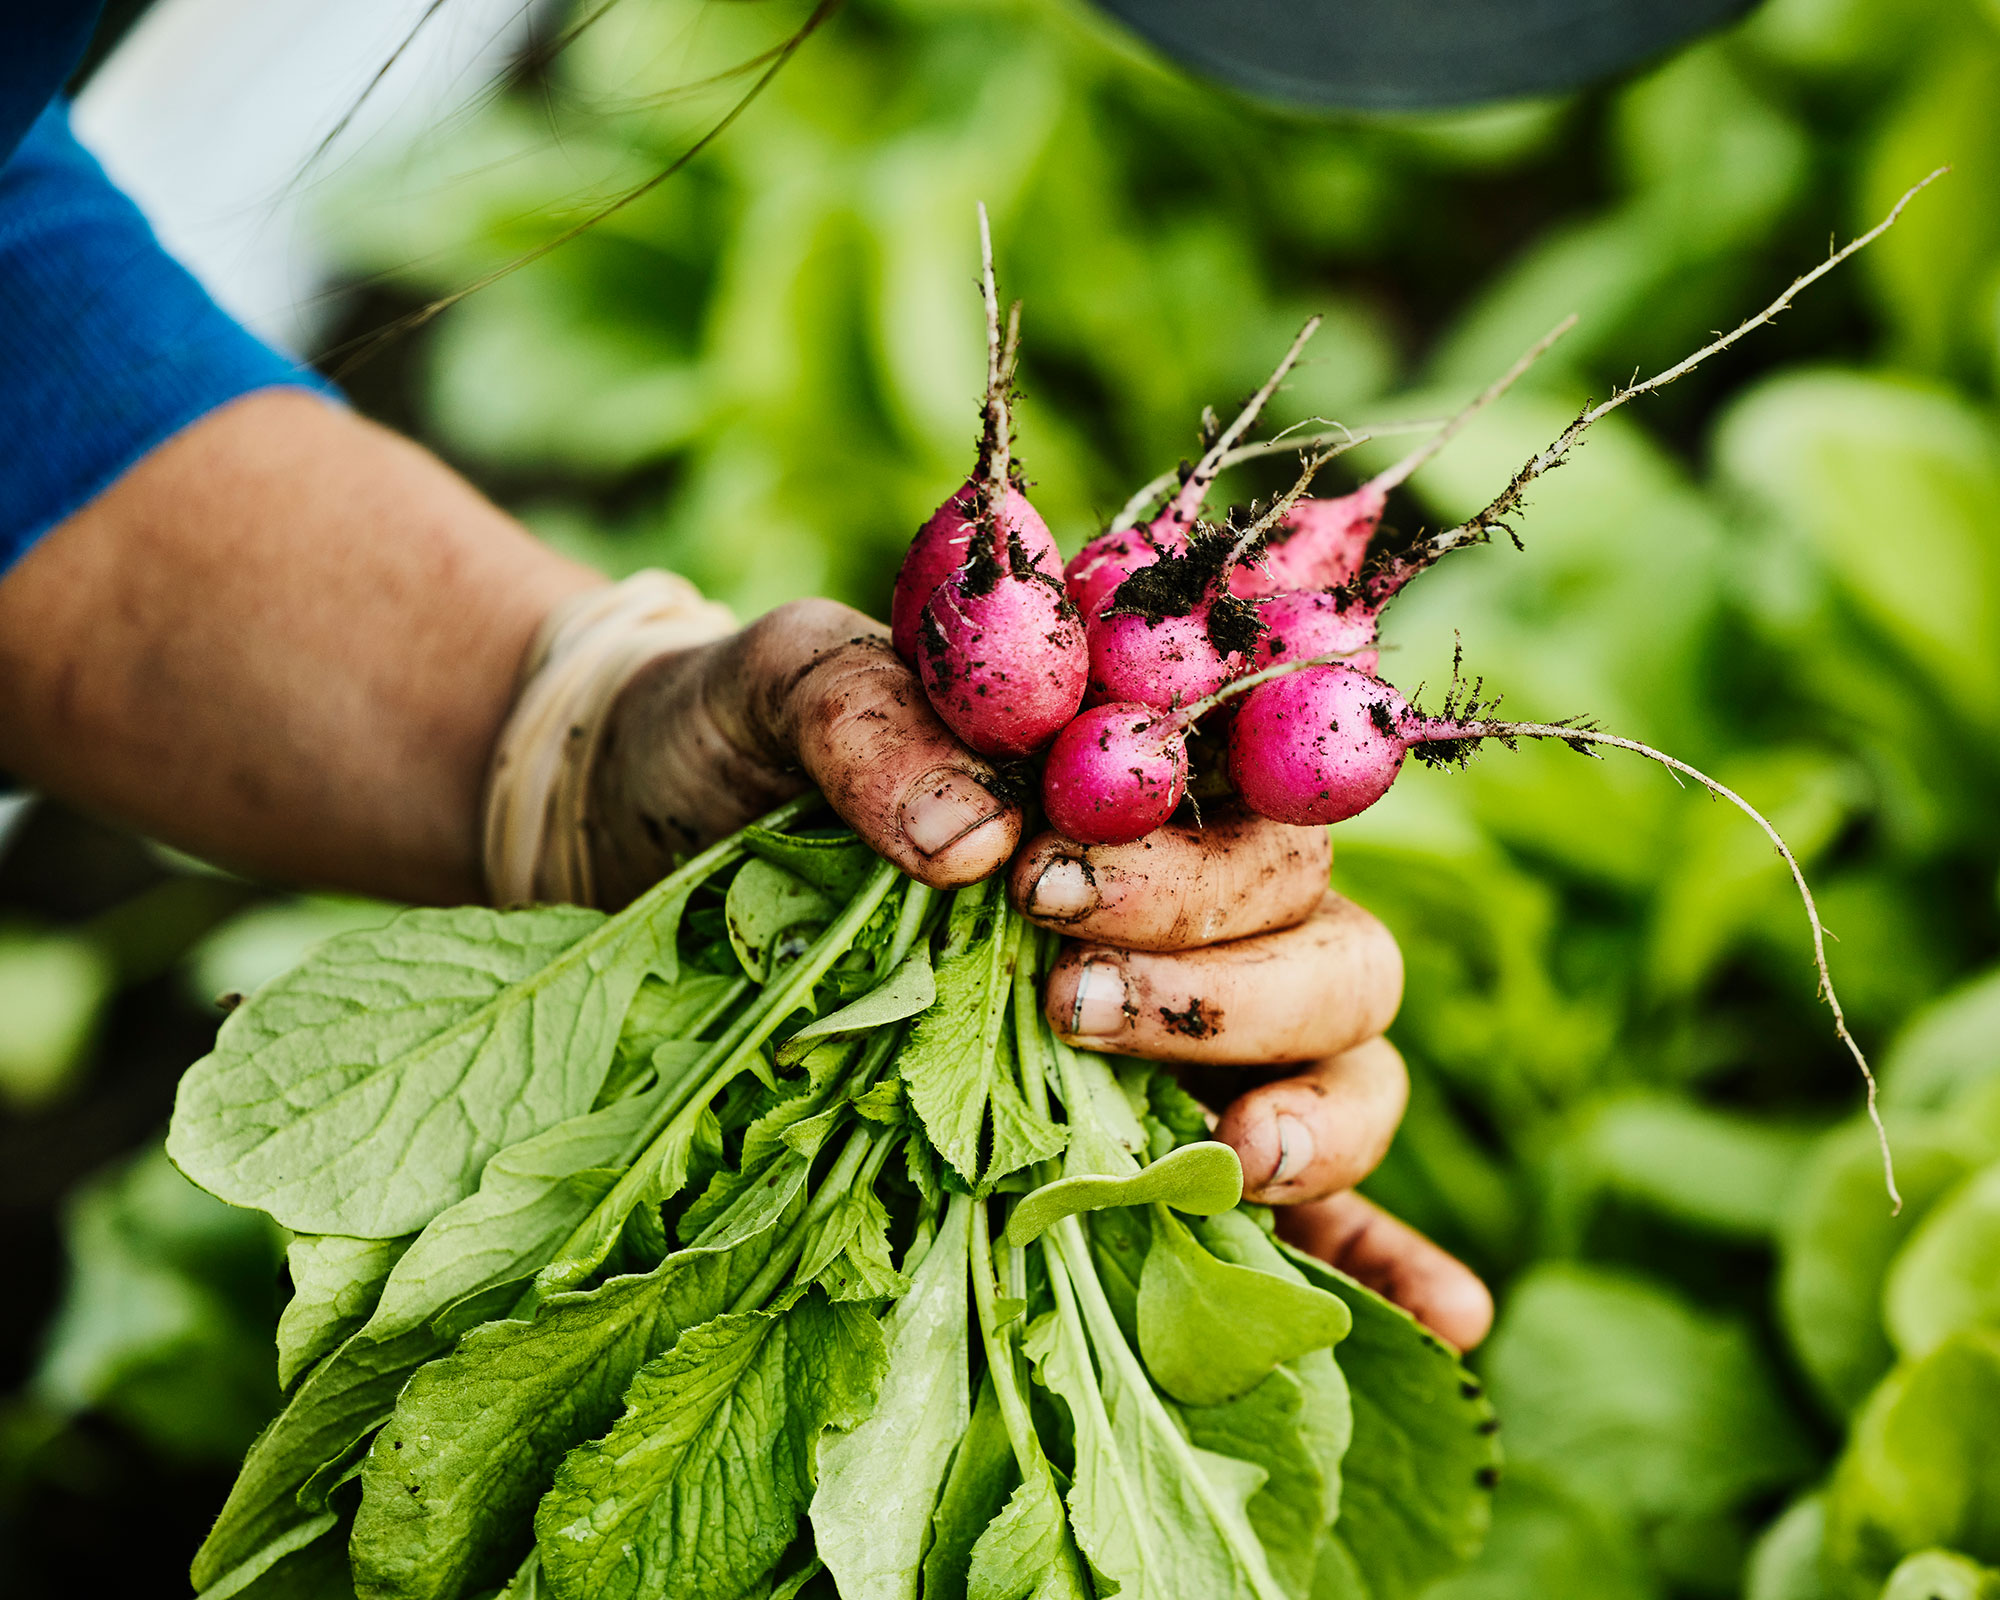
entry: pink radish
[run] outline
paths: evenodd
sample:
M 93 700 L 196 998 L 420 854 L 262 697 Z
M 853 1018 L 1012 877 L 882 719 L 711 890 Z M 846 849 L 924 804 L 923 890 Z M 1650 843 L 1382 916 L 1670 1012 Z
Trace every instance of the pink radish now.
M 965 561 L 980 513 L 981 476 L 975 475 L 942 504 L 921 527 L 904 558 L 895 583 L 890 614 L 892 642 L 898 654 L 914 665 L 917 659 L 918 619 L 931 594 Z M 995 520 L 1002 535 L 1018 537 L 1032 562 L 1054 572 L 1060 555 L 1045 522 L 1018 487 L 1009 483 Z M 988 463 L 982 459 L 980 473 L 984 473 Z
M 1110 529 L 1087 543 L 1067 565 L 1063 574 L 1072 599 L 1087 620 L 1098 617 L 1127 577 L 1162 556 L 1186 554 L 1209 486 L 1297 360 L 1323 319 L 1315 315 L 1307 321 L 1277 368 L 1192 468 L 1183 462 L 1174 498 L 1140 532 L 1125 524 L 1122 516 Z
M 1378 629 L 1378 612 L 1347 587 L 1327 590 L 1306 590 L 1276 594 L 1257 603 L 1257 613 L 1265 628 L 1254 649 L 1254 664 L 1261 666 L 1309 657 L 1340 656 L 1361 672 L 1374 673 L 1379 657 L 1374 647 Z
M 1114 529 L 1101 534 L 1086 543 L 1064 569 L 1065 585 L 1072 600 L 1086 620 L 1096 616 L 1109 606 L 1114 593 L 1135 570 L 1152 564 L 1162 554 L 1185 554 L 1189 532 L 1169 510 L 1141 528 Z
M 1011 446 L 1008 400 L 1018 339 L 1018 304 L 1012 311 L 1003 345 L 986 212 L 980 207 L 984 292 L 989 327 L 986 419 L 980 454 L 983 477 L 975 491 L 979 504 L 961 564 L 933 589 L 918 611 L 914 649 L 920 676 L 933 707 L 957 736 L 979 753 L 1011 757 L 1025 756 L 1047 744 L 1079 709 L 1088 673 L 1088 654 L 1080 619 L 1056 574 L 1053 546 L 1038 515 L 1033 522 L 1044 543 L 1034 547 L 1009 517 Z
M 1201 531 L 1184 554 L 1162 553 L 1119 586 L 1111 606 L 1086 623 L 1090 703 L 1133 702 L 1166 709 L 1203 698 L 1246 669 L 1261 628 L 1250 605 L 1225 593 L 1226 571 L 1236 542 L 1224 535 Z
M 1329 455 L 1308 455 L 1296 483 L 1243 531 L 1196 528 L 1184 553 L 1164 552 L 1132 573 L 1113 595 L 1113 604 L 1087 622 L 1091 704 L 1128 700 L 1166 710 L 1207 696 L 1250 669 L 1264 626 L 1252 604 L 1228 592 L 1229 579 L 1300 498 Z
M 1326 824 L 1351 818 L 1380 799 L 1392 785 L 1420 728 L 1414 713 L 1396 690 L 1366 673 L 1340 663 L 1305 669 L 1262 684 L 1244 697 L 1230 728 L 1228 766 L 1231 781 L 1245 804 L 1260 815 L 1292 824 Z
M 1050 823 L 1066 837 L 1084 844 L 1118 844 L 1135 840 L 1165 824 L 1183 798 L 1188 778 L 1187 722 L 1181 715 L 1134 703 L 1114 703 L 1083 710 L 1060 732 L 1049 751 L 1043 777 L 1043 804 Z
M 1290 591 L 1332 588 L 1349 582 L 1359 570 L 1386 505 L 1387 486 L 1379 477 L 1338 498 L 1303 498 L 1271 535 L 1269 545 L 1261 561 L 1240 566 L 1231 578 L 1230 592 L 1248 599 Z
M 1067 837 L 1089 844 L 1119 844 L 1139 839 L 1168 820 L 1184 796 L 1189 778 L 1188 736 L 1198 722 L 1223 703 L 1282 676 L 1295 675 L 1327 664 L 1323 658 L 1282 663 L 1228 684 L 1199 699 L 1167 710 L 1135 702 L 1110 703 L 1083 710 L 1061 731 L 1048 753 L 1043 774 L 1043 806 L 1052 824 Z
M 933 708 L 961 740 L 983 754 L 1014 757 L 1040 749 L 1063 728 L 1081 705 L 1088 671 L 1088 655 L 1081 622 L 1057 579 L 1028 562 L 1017 539 L 993 551 L 977 548 L 973 559 L 934 593 L 920 616 L 918 670 Z

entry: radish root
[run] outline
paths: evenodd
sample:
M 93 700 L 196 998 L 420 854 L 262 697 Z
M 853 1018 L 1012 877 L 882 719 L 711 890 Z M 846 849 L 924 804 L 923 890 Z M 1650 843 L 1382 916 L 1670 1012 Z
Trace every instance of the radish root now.
M 1578 723 L 1537 723 L 1477 719 L 1447 720 L 1426 723 L 1435 733 L 1418 733 L 1416 742 L 1495 739 L 1510 747 L 1520 738 L 1559 740 L 1582 754 L 1593 755 L 1592 746 L 1609 746 L 1636 753 L 1690 779 L 1743 812 L 1764 832 L 1789 870 L 1808 917 L 1818 978 L 1818 993 L 1833 1015 L 1836 1034 L 1846 1047 L 1865 1081 L 1867 1114 L 1878 1141 L 1886 1189 L 1893 1203 L 1892 1215 L 1901 1213 L 1903 1201 L 1897 1186 L 1889 1141 L 1879 1109 L 1876 1080 L 1866 1057 L 1850 1031 L 1830 975 L 1824 947 L 1826 934 L 1815 900 L 1797 859 L 1775 827 L 1740 794 L 1694 767 L 1649 745 Z

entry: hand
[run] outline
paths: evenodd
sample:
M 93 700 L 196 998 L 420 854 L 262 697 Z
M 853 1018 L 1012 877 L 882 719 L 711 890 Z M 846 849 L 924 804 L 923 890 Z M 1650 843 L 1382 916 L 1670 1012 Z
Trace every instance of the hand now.
M 1178 1064 L 1191 1090 L 1212 1105 L 1228 1101 L 1214 1134 L 1239 1152 L 1248 1198 L 1279 1207 L 1279 1233 L 1386 1294 L 1461 1349 L 1483 1339 L 1492 1319 L 1492 1297 L 1469 1268 L 1352 1190 L 1385 1155 L 1409 1098 L 1405 1063 L 1383 1035 L 1401 1000 L 1402 964 L 1395 942 L 1378 920 L 1326 889 L 1331 849 L 1326 829 L 1291 827 L 1239 814 L 1208 817 L 1202 829 L 1170 825 L 1131 845 L 1089 848 L 1045 832 L 1020 851 L 1009 880 L 1013 902 L 1030 918 L 1071 938 L 1046 985 L 1047 1015 L 1058 1033 L 1075 1045 Z M 1304 1067 L 1236 1094 L 1238 1070 L 1281 1063 Z
M 1235 1068 L 1299 1062 L 1305 1070 L 1255 1086 L 1229 1103 L 1215 1130 L 1240 1153 L 1251 1198 L 1282 1206 L 1280 1232 L 1394 1298 L 1461 1348 L 1477 1342 L 1491 1320 L 1491 1298 L 1468 1268 L 1350 1191 L 1386 1152 L 1408 1097 L 1403 1061 L 1381 1035 L 1401 1000 L 1401 956 L 1380 922 L 1326 890 L 1330 851 L 1326 830 L 1291 828 L 1244 816 L 1211 817 L 1205 829 L 1169 827 L 1129 846 L 1085 848 L 1045 832 L 1019 852 L 1023 815 L 995 768 L 952 738 L 879 624 L 839 604 L 814 600 L 786 605 L 718 643 L 674 654 L 645 669 L 619 699 L 593 785 L 598 881 L 614 905 L 660 877 L 674 853 L 706 844 L 813 784 L 876 851 L 922 882 L 948 889 L 989 876 L 1015 857 L 1009 890 L 1026 916 L 1071 938 L 1047 985 L 1049 1016 L 1060 1034 L 1079 1045 L 1174 1063 L 1218 1102 L 1231 1098 Z

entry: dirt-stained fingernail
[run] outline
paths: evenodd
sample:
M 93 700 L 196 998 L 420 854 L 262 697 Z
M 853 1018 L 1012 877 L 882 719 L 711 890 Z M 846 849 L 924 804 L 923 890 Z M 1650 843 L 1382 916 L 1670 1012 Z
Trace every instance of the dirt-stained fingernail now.
M 1079 970 L 1069 1032 L 1074 1036 L 1096 1039 L 1112 1039 L 1123 1031 L 1127 1020 L 1127 996 L 1123 972 L 1109 961 L 1090 961 Z
M 913 847 L 925 856 L 934 856 L 1002 814 L 1003 804 L 976 778 L 961 769 L 941 768 L 926 776 L 903 803 L 898 817 L 905 836 Z
M 1095 910 L 1100 902 L 1094 877 L 1084 862 L 1068 858 L 1059 858 L 1046 865 L 1034 882 L 1026 908 L 1028 914 L 1053 920 L 1073 920 Z

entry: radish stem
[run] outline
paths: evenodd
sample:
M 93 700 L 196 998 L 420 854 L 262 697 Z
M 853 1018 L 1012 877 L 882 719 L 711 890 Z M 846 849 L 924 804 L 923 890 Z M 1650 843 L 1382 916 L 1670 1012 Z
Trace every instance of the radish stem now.
M 1577 324 L 1578 316 L 1572 312 L 1541 338 L 1502 375 L 1446 422 L 1442 428 L 1415 451 L 1371 479 L 1368 486 L 1384 494 L 1400 485 L 1437 455 L 1485 409 L 1502 396 L 1557 342 Z
M 1222 460 L 1249 429 L 1298 359 L 1304 347 L 1320 326 L 1322 318 L 1315 314 L 1306 322 L 1275 370 L 1203 456 L 1174 499 L 1172 508 L 1178 521 L 1187 522 L 1194 520 L 1210 483 L 1221 469 Z
M 1952 169 L 1941 165 L 1905 192 L 1882 221 L 1794 281 L 1767 306 L 1732 330 L 1651 378 L 1616 390 L 1608 400 L 1585 409 L 1548 445 L 1520 469 L 1502 492 L 1472 519 L 1442 533 L 1399 558 L 1386 577 L 1395 577 L 1395 588 L 1421 568 L 1459 545 L 1487 540 L 1495 528 L 1505 529 L 1505 518 L 1520 508 L 1524 491 L 1535 479 L 1562 463 L 1581 435 L 1595 422 L 1635 398 L 1661 389 L 1788 309 L 1795 296 L 1890 229 L 1917 194 Z

